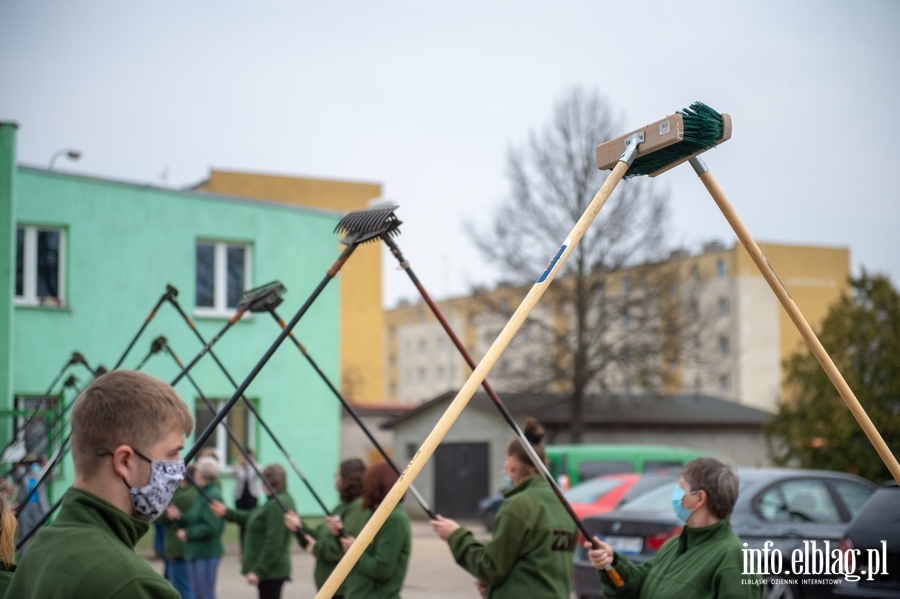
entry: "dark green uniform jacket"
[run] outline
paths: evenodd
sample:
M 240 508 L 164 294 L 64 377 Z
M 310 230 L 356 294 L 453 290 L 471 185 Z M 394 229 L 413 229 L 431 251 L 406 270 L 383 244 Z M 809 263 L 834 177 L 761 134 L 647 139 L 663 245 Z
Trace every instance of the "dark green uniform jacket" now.
M 756 599 L 762 596 L 762 585 L 756 584 L 760 578 L 754 575 L 742 576 L 743 561 L 741 540 L 733 533 L 728 518 L 706 527 L 685 527 L 680 535 L 667 541 L 656 555 L 639 565 L 633 564 L 617 552 L 613 564 L 626 583 L 621 589 L 614 586 L 603 570 L 599 575 L 606 595 L 609 599 L 634 598 L 671 599 L 689 597 L 693 599 Z
M 398 599 L 406 575 L 411 547 L 411 529 L 409 519 L 402 507 L 398 505 L 387 518 L 372 542 L 361 556 L 347 580 L 345 599 Z
M 134 545 L 149 529 L 148 523 L 129 516 L 108 502 L 81 489 L 71 488 L 66 491 L 56 520 L 36 535 L 18 566 L 5 599 L 179 599 L 179 595 L 166 580 L 152 569 L 149 564 L 134 553 Z
M 343 556 L 343 551 L 338 537 L 333 535 L 325 524 L 314 530 L 313 535 L 316 541 L 313 550 L 313 554 L 317 560 L 314 572 L 314 578 L 317 589 L 321 588 L 337 564 Z M 351 501 L 339 504 L 333 511 L 333 515 L 340 516 L 346 533 L 351 536 L 357 536 L 369 519 L 371 512 L 361 508 L 362 498 L 357 498 Z M 339 596 L 345 594 L 346 588 L 346 580 L 335 594 Z
M 527 597 L 531 599 L 569 599 L 573 573 L 573 553 L 577 545 L 578 535 L 575 524 L 545 480 L 537 475 L 526 478 L 506 494 L 506 498 L 496 515 L 492 540 L 486 545 L 475 540 L 471 532 L 463 528 L 454 531 L 447 541 L 458 564 L 489 587 L 489 599 L 507 599 Z
M 158 520 L 164 526 L 165 532 L 164 549 L 166 558 L 170 560 L 180 559 L 184 559 L 184 543 L 178 539 L 176 534 L 179 527 L 179 520 L 171 520 L 166 516 L 165 510 Z M 189 509 L 199 494 L 195 486 L 191 485 L 187 487 L 179 487 L 176 491 L 171 504 L 178 508 L 182 514 Z
M 198 495 L 186 512 L 182 512 L 182 517 L 179 523 L 179 527 L 185 529 L 186 539 L 184 555 L 185 560 L 220 558 L 224 555 L 224 547 L 221 539 L 225 523 L 212 512 L 208 500 L 198 493 Z M 223 503 L 222 496 L 217 482 L 212 482 L 203 487 L 204 492 L 212 499 Z
M 284 525 L 284 513 L 277 501 L 269 498 L 265 503 L 251 511 L 228 510 L 225 518 L 246 527 L 243 549 L 241 574 L 246 575 L 251 572 L 255 573 L 261 581 L 286 579 L 291 575 L 290 545 L 292 534 Z M 282 502 L 291 510 L 295 509 L 294 501 L 285 489 L 277 493 Z
M 0 564 L 0 599 L 4 596 L 12 580 L 16 568 L 15 564 L 7 566 Z

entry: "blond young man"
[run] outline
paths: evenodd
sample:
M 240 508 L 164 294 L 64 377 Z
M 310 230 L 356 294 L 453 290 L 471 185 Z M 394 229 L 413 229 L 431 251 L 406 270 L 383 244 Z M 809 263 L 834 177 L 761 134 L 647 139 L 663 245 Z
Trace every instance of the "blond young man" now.
M 134 553 L 134 545 L 149 529 L 149 523 L 164 511 L 184 475 L 184 463 L 180 456 L 185 437 L 193 430 L 193 416 L 171 385 L 140 372 L 119 370 L 105 374 L 92 383 L 77 400 L 71 415 L 71 451 L 74 463 L 75 483 L 66 491 L 57 519 L 38 534 L 20 563 L 5 597 L 9 599 L 71 599 L 90 598 L 176 599 L 180 596 L 165 579 Z

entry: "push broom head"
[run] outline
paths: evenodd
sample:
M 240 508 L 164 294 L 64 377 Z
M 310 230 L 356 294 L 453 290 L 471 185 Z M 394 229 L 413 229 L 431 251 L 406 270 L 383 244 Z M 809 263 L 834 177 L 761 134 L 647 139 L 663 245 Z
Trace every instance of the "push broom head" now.
M 263 301 L 250 302 L 249 312 L 264 312 L 275 308 L 283 302 L 283 295 L 286 291 L 286 289 L 282 283 L 276 280 L 257 289 L 272 288 L 278 289 L 278 293 L 267 297 L 268 298 Z M 251 290 L 246 293 L 251 293 L 256 290 Z
M 238 310 L 254 312 L 262 312 L 278 306 L 283 300 L 282 294 L 287 291 L 282 283 L 278 281 L 274 281 L 256 288 L 246 291 L 238 305 Z
M 350 212 L 341 219 L 335 228 L 335 232 L 340 232 L 345 235 L 341 242 L 346 245 L 357 245 L 379 239 L 383 236 L 394 236 L 399 234 L 399 227 L 402 222 L 393 214 L 398 206 L 387 206 Z
M 625 149 L 627 140 L 636 135 L 643 135 L 643 140 L 638 147 L 637 156 L 625 175 L 625 179 L 645 174 L 654 177 L 731 138 L 731 117 L 726 114 L 721 114 L 703 103 L 695 102 L 691 106 L 665 118 L 621 137 L 597 146 L 596 152 L 598 169 L 607 170 L 614 168 Z

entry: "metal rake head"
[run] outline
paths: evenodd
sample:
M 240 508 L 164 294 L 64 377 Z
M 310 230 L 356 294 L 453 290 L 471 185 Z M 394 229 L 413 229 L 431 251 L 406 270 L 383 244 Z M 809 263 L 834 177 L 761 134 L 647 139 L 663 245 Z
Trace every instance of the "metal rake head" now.
M 82 364 L 86 364 L 86 361 L 84 357 L 81 353 L 76 351 L 72 353 L 69 363 L 72 365 L 81 363 Z
M 238 310 L 254 312 L 263 312 L 276 307 L 282 303 L 284 294 L 287 290 L 280 281 L 274 281 L 245 292 L 238 306 Z
M 77 379 L 74 375 L 70 375 L 63 384 L 64 387 L 74 387 L 77 383 Z
M 357 245 L 379 239 L 384 236 L 394 236 L 399 234 L 399 227 L 402 223 L 394 213 L 398 206 L 387 206 L 350 212 L 343 217 L 336 226 L 335 231 L 346 235 L 340 242 L 346 245 Z
M 165 295 L 166 299 L 175 299 L 178 295 L 178 290 L 172 284 L 166 284 L 166 291 Z
M 167 344 L 167 339 L 163 336 L 159 336 L 151 343 L 150 353 L 153 354 L 160 352 Z
M 104 366 L 100 365 L 98 365 L 98 366 L 94 372 L 94 377 L 97 378 L 107 373 L 108 371 Z

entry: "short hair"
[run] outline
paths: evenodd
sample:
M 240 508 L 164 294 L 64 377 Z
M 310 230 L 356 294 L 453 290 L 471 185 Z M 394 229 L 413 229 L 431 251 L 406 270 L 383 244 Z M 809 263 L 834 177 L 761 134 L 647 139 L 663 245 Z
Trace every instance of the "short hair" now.
M 210 482 L 216 480 L 219 475 L 219 464 L 217 460 L 210 456 L 205 456 L 198 458 L 196 465 L 196 473 L 202 476 L 205 481 Z
M 388 494 L 399 477 L 390 465 L 383 461 L 368 468 L 363 478 L 363 498 L 362 505 L 363 509 L 376 509 L 382 502 Z
M 71 451 L 76 471 L 82 476 L 89 476 L 95 473 L 105 457 L 97 451 L 104 448 L 111 452 L 121 445 L 128 445 L 140 451 L 146 452 L 172 429 L 181 430 L 186 437 L 192 432 L 194 424 L 193 416 L 184 402 L 169 384 L 141 372 L 125 370 L 115 370 L 102 375 L 93 381 L 79 396 L 72 411 L 71 422 Z
M 16 554 L 15 541 L 17 529 L 17 520 L 13 511 L 4 497 L 0 496 L 0 562 L 7 568 L 15 563 Z
M 276 492 L 284 490 L 287 486 L 286 477 L 286 473 L 283 467 L 278 464 L 271 464 L 262 470 L 262 476 L 271 486 Z
M 543 440 L 545 433 L 545 429 L 536 418 L 529 418 L 526 422 L 524 433 L 526 438 L 530 443 L 541 460 L 546 464 L 546 455 Z M 515 457 L 522 465 L 536 473 L 538 467 L 534 464 L 521 439 L 515 436 L 509 443 L 507 449 L 507 455 Z
M 739 487 L 738 477 L 728 464 L 719 459 L 710 457 L 700 457 L 687 462 L 682 469 L 682 474 L 692 491 L 704 490 L 707 495 L 707 506 L 711 514 L 716 517 L 722 519 L 730 517 L 737 499 Z
M 363 481 L 366 470 L 365 464 L 360 459 L 350 459 L 341 463 L 339 470 L 341 482 L 341 487 L 339 491 L 341 501 L 345 503 L 351 501 L 363 495 Z

